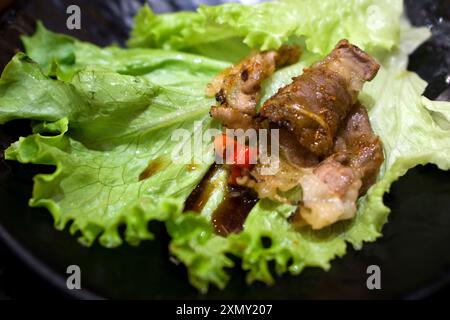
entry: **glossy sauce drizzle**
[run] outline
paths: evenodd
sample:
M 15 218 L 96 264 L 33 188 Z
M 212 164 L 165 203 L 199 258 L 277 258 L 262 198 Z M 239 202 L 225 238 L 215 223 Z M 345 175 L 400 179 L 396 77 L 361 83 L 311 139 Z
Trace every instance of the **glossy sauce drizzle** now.
M 249 189 L 242 187 L 235 187 L 227 186 L 224 198 L 217 210 L 213 213 L 211 221 L 215 231 L 219 235 L 226 236 L 232 233 L 238 233 L 242 231 L 244 223 L 248 215 L 258 200 L 255 194 Z M 211 177 L 215 174 L 217 167 L 213 166 L 189 197 L 186 202 L 185 211 L 192 211 L 200 213 L 213 192 L 214 192 L 215 187 L 211 182 Z
M 139 181 L 141 181 L 149 178 L 156 174 L 158 171 L 162 169 L 164 163 L 162 159 L 158 158 L 157 159 L 150 161 L 146 168 L 140 173 L 139 177 Z
M 212 194 L 214 190 L 214 186 L 211 182 L 211 180 L 218 168 L 214 164 L 210 169 L 204 177 L 200 183 L 192 192 L 185 202 L 185 206 L 184 211 L 193 211 L 199 213 L 202 211 L 205 205 Z
M 212 217 L 212 223 L 217 234 L 224 236 L 226 236 L 232 233 L 238 233 L 243 230 L 243 226 L 248 215 L 258 200 L 256 196 L 249 189 L 241 187 L 234 187 L 228 186 L 225 197 L 218 209 L 214 213 Z

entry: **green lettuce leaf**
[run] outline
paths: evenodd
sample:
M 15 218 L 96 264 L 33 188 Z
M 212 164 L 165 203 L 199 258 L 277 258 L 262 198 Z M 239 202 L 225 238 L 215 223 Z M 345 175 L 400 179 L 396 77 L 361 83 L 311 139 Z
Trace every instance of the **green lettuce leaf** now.
M 142 47 L 172 49 L 199 53 L 211 57 L 232 61 L 246 54 L 249 47 L 263 50 L 277 48 L 287 41 L 305 42 L 308 51 L 322 55 L 327 54 L 339 40 L 345 38 L 367 50 L 374 51 L 393 48 L 398 41 L 400 32 L 398 20 L 403 10 L 403 0 L 352 0 L 344 1 L 332 0 L 326 1 L 304 0 L 284 0 L 253 5 L 235 4 L 226 4 L 218 6 L 201 6 L 196 13 L 184 12 L 155 15 L 148 6 L 144 6 L 137 15 L 129 44 L 130 47 Z
M 203 56 L 193 55 L 180 52 L 164 50 L 132 49 L 125 50 L 117 47 L 100 48 L 94 44 L 78 41 L 71 37 L 50 32 L 38 21 L 36 33 L 32 37 L 24 36 L 22 38 L 27 54 L 30 57 L 40 65 L 44 73 L 49 76 L 56 76 L 62 80 L 70 80 L 76 72 L 88 66 L 96 66 L 105 68 L 123 75 L 144 76 L 161 85 L 169 85 L 173 87 L 182 87 L 188 90 L 193 90 L 194 95 L 201 95 L 205 85 L 214 75 L 230 65 L 229 63 L 217 60 L 209 59 Z
M 211 126 L 208 110 L 212 102 L 200 92 L 197 96 L 187 94 L 184 90 L 158 86 L 145 78 L 125 75 L 92 66 L 76 73 L 70 82 L 55 80 L 44 75 L 38 65 L 22 54 L 18 54 L 4 70 L 0 84 L 0 124 L 16 118 L 26 118 L 38 121 L 34 128 L 35 134 L 19 140 L 6 151 L 6 158 L 24 163 L 36 163 L 56 166 L 55 173 L 36 176 L 32 199 L 29 205 L 47 207 L 53 214 L 56 226 L 62 230 L 71 220 L 71 233 L 81 231 L 81 242 L 91 244 L 99 235 L 101 244 L 110 247 L 118 246 L 122 241 L 118 233 L 118 225 L 126 224 L 125 238 L 133 245 L 151 237 L 146 227 L 150 219 L 165 220 L 169 214 L 182 212 L 184 201 L 208 169 L 213 160 L 208 144 L 197 152 L 204 153 L 206 163 L 188 165 L 171 163 L 171 155 L 178 142 L 170 140 L 173 130 L 184 128 L 194 134 L 193 121 L 202 121 L 205 130 Z M 145 173 L 146 168 L 151 172 Z

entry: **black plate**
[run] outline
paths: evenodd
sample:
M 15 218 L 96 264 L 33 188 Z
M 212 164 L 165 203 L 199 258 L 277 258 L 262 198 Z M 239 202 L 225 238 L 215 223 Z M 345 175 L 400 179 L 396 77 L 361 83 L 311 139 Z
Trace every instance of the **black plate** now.
M 169 238 L 160 224 L 153 223 L 149 226 L 157 235 L 157 241 L 147 242 L 138 247 L 123 246 L 112 251 L 96 245 L 92 248 L 83 248 L 67 231 L 58 232 L 53 227 L 48 211 L 28 208 L 27 202 L 30 197 L 33 175 L 49 168 L 18 164 L 0 159 L 0 237 L 15 254 L 40 276 L 64 292 L 76 298 L 187 298 L 284 299 L 307 298 L 321 299 L 332 298 L 423 298 L 450 282 L 450 172 L 443 172 L 432 166 L 415 168 L 392 187 L 391 193 L 384 198 L 393 212 L 383 231 L 384 237 L 375 243 L 365 245 L 361 251 L 348 250 L 344 258 L 335 260 L 329 273 L 318 269 L 308 269 L 298 277 L 282 276 L 272 288 L 261 284 L 249 286 L 245 284 L 243 271 L 231 270 L 232 280 L 224 292 L 214 288 L 204 297 L 188 284 L 185 267 L 175 265 L 169 261 L 167 246 Z M 82 30 L 70 33 L 79 38 L 103 45 L 113 42 L 124 43 L 135 11 L 143 1 L 134 0 L 95 1 L 17 0 L 2 16 L 0 23 L 0 69 L 9 60 L 20 45 L 18 35 L 23 32 L 32 33 L 35 19 L 41 19 L 52 30 L 69 33 L 65 27 L 65 8 L 72 3 L 79 4 L 83 12 Z M 445 81 L 450 72 L 450 1 L 420 1 L 408 0 L 407 4 L 408 14 L 415 24 L 432 26 L 434 37 L 413 54 L 410 67 L 431 83 L 425 95 L 434 99 L 449 86 Z M 0 128 L 0 143 L 2 151 L 20 135 L 28 134 L 29 125 L 28 121 L 16 121 Z M 83 290 L 70 291 L 66 289 L 66 267 L 74 263 L 81 267 Z M 366 268 L 373 264 L 380 265 L 382 276 L 382 290 L 369 291 L 366 286 Z M 189 1 L 157 1 L 151 1 L 159 11 L 194 7 Z

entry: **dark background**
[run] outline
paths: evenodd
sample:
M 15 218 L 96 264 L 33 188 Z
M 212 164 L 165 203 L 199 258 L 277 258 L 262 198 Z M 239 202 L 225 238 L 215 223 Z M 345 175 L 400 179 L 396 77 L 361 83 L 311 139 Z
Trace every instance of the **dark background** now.
M 84 30 L 71 32 L 75 37 L 88 40 L 93 33 L 99 39 L 98 44 L 105 45 L 115 42 L 122 43 L 132 23 L 132 19 L 110 20 L 98 22 L 106 16 L 121 16 L 122 12 L 130 17 L 145 0 L 103 0 L 109 4 L 100 10 L 112 11 L 107 14 L 93 10 L 85 10 L 83 5 L 94 2 L 90 0 L 80 1 L 35 0 L 31 1 L 17 0 L 6 6 L 0 16 L 0 70 L 4 66 L 20 45 L 17 40 L 17 35 L 23 33 L 31 33 L 33 29 L 33 21 L 49 15 L 48 10 L 52 11 L 54 19 L 45 21 L 49 29 L 58 30 L 65 24 L 65 8 L 72 3 L 79 4 L 82 8 L 82 24 L 90 26 L 88 31 Z M 407 0 L 408 15 L 414 24 L 430 26 L 433 32 L 433 38 L 425 44 L 412 56 L 410 68 L 418 73 L 431 84 L 425 94 L 430 98 L 435 98 L 448 87 L 446 79 L 450 73 L 450 1 L 444 0 Z M 0 299 L 70 298 L 66 294 L 44 281 L 18 259 L 15 254 L 0 243 Z M 427 167 L 418 173 L 412 173 L 394 185 L 391 193 L 395 195 L 411 188 L 411 184 L 424 179 L 430 179 L 427 183 L 435 183 L 441 173 L 434 168 Z M 178 8 L 193 9 L 199 1 L 173 0 L 148 0 L 154 9 L 160 12 L 173 10 Z M 444 286 L 428 297 L 435 298 L 447 298 L 450 294 L 450 287 Z M 426 191 L 427 184 L 419 185 L 415 191 L 419 194 Z M 7 2 L 0 0 L 0 10 Z M 208 1 L 215 4 L 226 1 Z M 441 244 L 448 247 L 450 244 Z M 11 26 L 10 21 L 15 21 Z

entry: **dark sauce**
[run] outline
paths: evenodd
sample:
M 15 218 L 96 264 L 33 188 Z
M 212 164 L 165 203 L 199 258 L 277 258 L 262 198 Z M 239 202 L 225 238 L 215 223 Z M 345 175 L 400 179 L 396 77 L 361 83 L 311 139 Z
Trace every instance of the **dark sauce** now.
M 212 178 L 216 172 L 218 168 L 216 165 L 211 167 L 198 186 L 195 188 L 187 199 L 185 203 L 184 211 L 193 211 L 199 213 L 203 210 L 204 207 L 211 195 L 214 190 L 214 184 L 210 182 Z
M 164 163 L 163 159 L 157 158 L 157 159 L 150 161 L 146 168 L 143 170 L 139 176 L 139 181 L 141 181 L 149 178 L 156 174 L 156 173 L 162 169 Z
M 215 231 L 219 235 L 226 236 L 232 233 L 238 233 L 242 231 L 244 223 L 248 215 L 256 203 L 258 199 L 256 195 L 252 190 L 242 187 L 235 187 L 227 186 L 224 198 L 219 207 L 212 215 L 211 221 Z M 211 183 L 211 180 L 219 166 L 213 166 L 205 176 L 199 185 L 193 191 L 186 201 L 184 211 L 193 211 L 199 213 L 201 212 L 215 188 L 215 184 Z
M 242 187 L 234 187 L 228 186 L 225 197 L 218 209 L 214 213 L 212 217 L 212 223 L 216 233 L 219 235 L 226 236 L 232 233 L 238 233 L 243 230 L 243 226 L 248 215 L 258 200 L 257 196 L 249 189 Z

